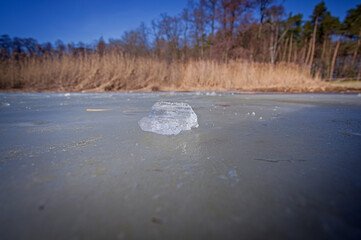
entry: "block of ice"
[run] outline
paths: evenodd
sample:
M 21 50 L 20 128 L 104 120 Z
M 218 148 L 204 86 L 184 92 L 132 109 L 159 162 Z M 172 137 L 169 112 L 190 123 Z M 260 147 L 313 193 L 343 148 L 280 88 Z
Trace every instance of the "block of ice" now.
M 148 117 L 144 117 L 138 122 L 140 127 L 144 131 L 153 132 L 158 134 L 169 135 L 175 135 L 179 134 L 182 130 L 189 130 L 194 127 L 198 127 L 197 116 L 189 104 L 185 103 L 169 102 L 156 102 L 152 107 L 152 109 Z

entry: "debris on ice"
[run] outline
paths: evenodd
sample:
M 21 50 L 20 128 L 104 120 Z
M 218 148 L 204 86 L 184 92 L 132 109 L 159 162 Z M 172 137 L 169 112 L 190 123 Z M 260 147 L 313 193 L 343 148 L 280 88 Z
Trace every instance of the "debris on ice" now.
M 192 127 L 196 128 L 199 126 L 197 120 L 197 116 L 189 104 L 185 103 L 167 102 L 156 102 L 152 107 L 152 109 L 148 117 L 142 118 L 138 123 L 140 127 L 143 131 L 153 132 L 158 134 L 167 135 L 175 135 L 179 134 L 182 130 L 191 130 Z
M 228 175 L 233 181 L 238 182 L 239 182 L 238 175 L 235 169 L 233 169 L 229 171 L 228 174 Z
M 206 92 L 206 95 L 209 96 L 216 96 L 218 95 L 214 92 Z
M 1 103 L 0 106 L 2 107 L 6 107 L 10 106 L 10 103 Z
M 228 178 L 227 177 L 223 175 L 219 175 L 218 178 L 224 180 L 228 180 Z

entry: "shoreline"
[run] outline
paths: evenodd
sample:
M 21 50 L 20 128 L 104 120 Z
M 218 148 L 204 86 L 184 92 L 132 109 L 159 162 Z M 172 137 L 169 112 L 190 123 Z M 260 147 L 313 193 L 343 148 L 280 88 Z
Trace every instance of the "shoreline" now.
M 145 89 L 140 89 L 114 90 L 116 91 L 109 90 L 109 91 L 102 89 L 86 89 L 78 91 L 62 89 L 44 89 L 22 88 L 16 88 L 0 89 L 0 93 L 55 93 L 70 92 L 79 93 L 83 92 L 90 93 L 97 93 L 122 92 L 124 93 L 129 92 L 141 93 L 160 92 L 237 92 L 237 91 L 254 94 L 259 93 L 317 93 L 361 93 L 361 88 L 344 87 L 326 86 L 324 87 L 304 88 L 282 87 L 274 87 L 264 88 L 260 87 L 250 88 L 226 89 L 212 89 L 204 88 L 184 89 L 180 88 L 176 89 L 170 88 L 159 89 L 156 91 L 147 88 Z

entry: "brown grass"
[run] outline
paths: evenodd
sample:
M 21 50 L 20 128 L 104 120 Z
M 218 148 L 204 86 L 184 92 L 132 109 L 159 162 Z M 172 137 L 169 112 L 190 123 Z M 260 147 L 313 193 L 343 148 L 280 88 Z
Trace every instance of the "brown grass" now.
M 258 63 L 243 61 L 231 61 L 227 64 L 206 60 L 190 61 L 186 63 L 180 62 L 169 63 L 165 61 L 151 58 L 137 58 L 115 54 L 106 55 L 102 57 L 96 54 L 76 57 L 66 55 L 60 58 L 45 57 L 39 58 L 30 58 L 19 61 L 9 59 L 0 63 L 0 89 L 19 89 L 27 91 L 80 91 L 84 90 L 91 91 L 152 91 L 175 90 L 183 91 L 204 90 L 256 90 L 297 92 L 314 91 L 324 91 L 328 89 L 328 85 L 316 77 L 312 78 L 301 66 L 283 63 L 276 64 Z

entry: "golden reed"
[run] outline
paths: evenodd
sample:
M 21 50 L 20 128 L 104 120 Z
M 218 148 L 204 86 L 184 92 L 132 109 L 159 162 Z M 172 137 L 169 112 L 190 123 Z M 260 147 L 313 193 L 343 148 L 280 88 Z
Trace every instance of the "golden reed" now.
M 297 92 L 312 91 L 322 91 L 326 85 L 317 77 L 311 77 L 307 69 L 294 64 L 278 63 L 279 64 L 260 63 L 237 60 L 226 63 L 209 60 L 191 60 L 187 62 L 176 61 L 170 62 L 149 57 L 134 57 L 113 53 L 105 55 L 91 54 L 79 57 L 66 55 L 59 58 L 47 57 L 35 57 L 25 58 L 19 61 L 12 59 L 0 61 L 0 89 L 19 89 L 23 91 L 128 91 L 160 91 L 173 90 L 185 91 L 208 90 L 216 91 L 229 90 L 252 90 Z

